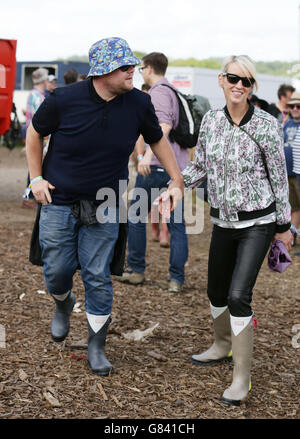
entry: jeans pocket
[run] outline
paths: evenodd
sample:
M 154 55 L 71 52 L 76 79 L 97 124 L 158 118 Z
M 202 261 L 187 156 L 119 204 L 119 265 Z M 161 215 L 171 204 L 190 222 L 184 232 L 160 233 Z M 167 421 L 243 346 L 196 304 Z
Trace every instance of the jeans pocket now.
M 71 209 L 67 206 L 62 206 L 49 204 L 47 205 L 43 205 L 41 210 L 40 223 L 43 226 L 47 228 L 49 225 L 52 229 L 63 228 L 67 227 L 71 218 Z

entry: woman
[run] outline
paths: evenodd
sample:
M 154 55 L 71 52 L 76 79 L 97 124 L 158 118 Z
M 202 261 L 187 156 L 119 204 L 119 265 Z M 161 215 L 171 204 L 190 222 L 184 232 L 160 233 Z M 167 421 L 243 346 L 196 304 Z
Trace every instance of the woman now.
M 198 355 L 193 355 L 191 361 L 198 365 L 210 365 L 216 362 L 233 358 L 234 362 L 233 379 L 231 386 L 224 391 L 222 401 L 227 404 L 238 405 L 247 395 L 251 387 L 250 372 L 253 346 L 252 323 L 253 312 L 251 308 L 252 292 L 260 269 L 273 238 L 283 241 L 289 251 L 294 237 L 290 230 L 290 208 L 288 200 L 288 186 L 283 148 L 283 140 L 282 131 L 277 120 L 272 116 L 251 104 L 248 98 L 250 93 L 257 84 L 255 67 L 251 59 L 245 55 L 228 57 L 224 63 L 223 70 L 218 77 L 219 86 L 223 89 L 226 102 L 225 109 L 208 111 L 202 120 L 194 161 L 190 163 L 182 173 L 186 187 L 197 187 L 207 176 L 208 188 L 208 198 L 211 208 L 211 219 L 214 224 L 210 248 L 208 272 L 208 293 L 213 321 L 215 340 L 208 350 Z

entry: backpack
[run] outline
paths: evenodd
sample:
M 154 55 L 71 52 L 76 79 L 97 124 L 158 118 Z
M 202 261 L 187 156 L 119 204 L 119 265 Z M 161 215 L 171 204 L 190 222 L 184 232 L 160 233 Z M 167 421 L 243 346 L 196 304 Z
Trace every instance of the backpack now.
M 211 108 L 207 98 L 197 95 L 186 95 L 176 90 L 172 87 L 166 84 L 160 84 L 171 89 L 176 94 L 179 106 L 179 121 L 177 127 L 171 130 L 169 136 L 170 140 L 179 144 L 183 149 L 192 148 L 196 145 L 199 133 L 201 122 L 204 115 Z

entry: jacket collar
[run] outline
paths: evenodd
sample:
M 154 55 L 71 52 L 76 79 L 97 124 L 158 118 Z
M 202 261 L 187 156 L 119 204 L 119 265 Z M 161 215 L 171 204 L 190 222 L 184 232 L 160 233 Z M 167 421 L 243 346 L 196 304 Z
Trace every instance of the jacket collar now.
M 252 103 L 248 100 L 249 108 L 240 123 L 239 126 L 242 126 L 249 122 L 253 115 L 254 111 L 254 107 Z M 231 125 L 234 125 L 234 123 L 232 119 L 228 110 L 227 106 L 224 107 L 224 112 L 227 118 Z

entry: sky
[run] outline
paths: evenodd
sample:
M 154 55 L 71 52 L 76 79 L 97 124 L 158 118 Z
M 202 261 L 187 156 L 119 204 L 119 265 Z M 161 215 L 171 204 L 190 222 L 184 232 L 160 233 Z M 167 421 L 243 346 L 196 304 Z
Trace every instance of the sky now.
M 298 61 L 300 54 L 299 11 L 300 0 L 151 0 L 147 1 L 141 0 L 54 0 L 48 1 L 26 0 L 0 1 L 0 38 L 17 39 L 17 61 L 50 61 L 75 55 L 86 55 L 91 45 L 102 38 L 117 36 L 126 39 L 132 49 L 148 53 L 154 51 L 164 52 L 169 58 L 193 58 L 202 59 L 212 57 L 223 57 L 234 54 L 247 54 L 256 61 Z

